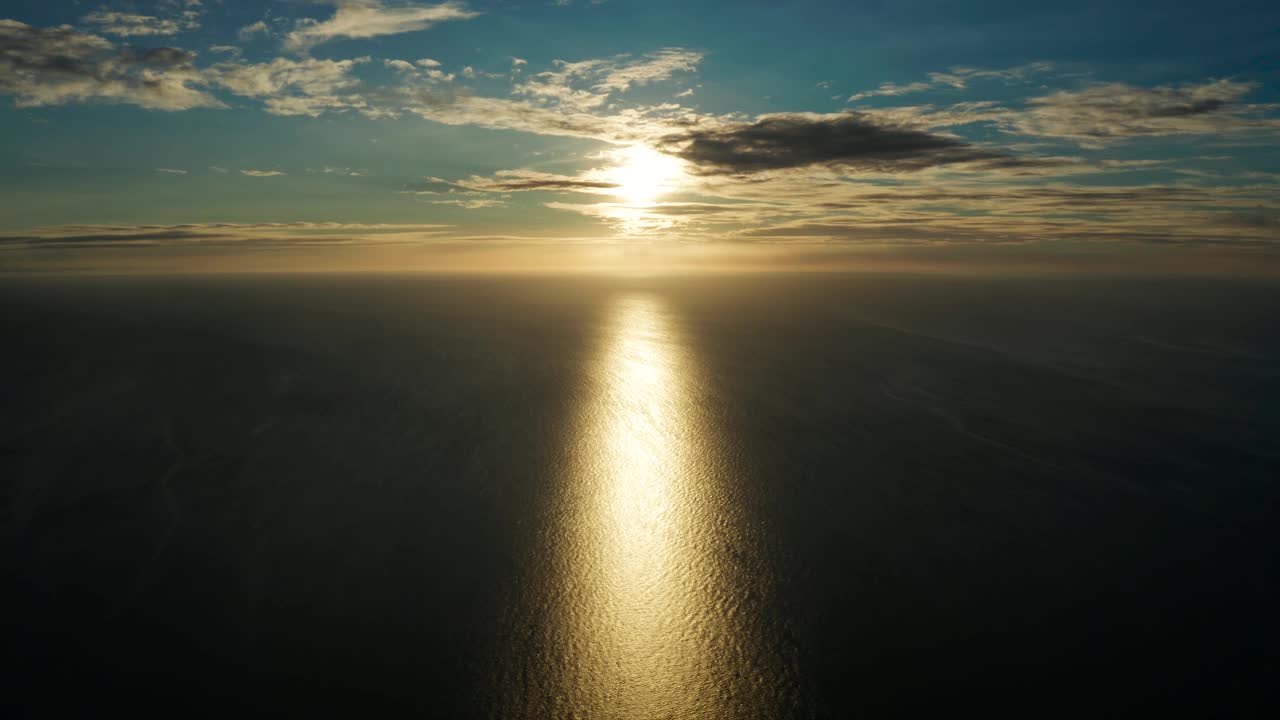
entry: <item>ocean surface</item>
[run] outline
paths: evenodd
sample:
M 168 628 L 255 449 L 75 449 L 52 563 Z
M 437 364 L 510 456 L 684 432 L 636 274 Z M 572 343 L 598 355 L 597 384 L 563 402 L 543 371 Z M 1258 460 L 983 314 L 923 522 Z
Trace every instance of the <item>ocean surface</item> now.
M 3 280 L 0 291 L 0 520 L 3 524 L 4 602 L 8 716 L 151 714 L 226 718 L 260 714 L 553 719 L 931 717 L 976 712 L 1024 717 L 1265 717 L 1280 703 L 1280 282 L 1250 280 L 1018 278 L 809 274 L 651 278 L 352 276 Z

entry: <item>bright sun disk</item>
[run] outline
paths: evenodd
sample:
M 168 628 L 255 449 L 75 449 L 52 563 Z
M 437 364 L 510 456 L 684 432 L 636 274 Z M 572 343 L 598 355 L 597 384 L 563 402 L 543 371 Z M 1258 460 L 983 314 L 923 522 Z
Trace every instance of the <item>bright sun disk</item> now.
M 609 153 L 616 164 L 605 170 L 604 177 L 618 186 L 612 191 L 630 204 L 641 205 L 651 204 L 660 196 L 676 189 L 685 175 L 682 162 L 677 158 L 664 154 L 644 145 L 634 145 Z

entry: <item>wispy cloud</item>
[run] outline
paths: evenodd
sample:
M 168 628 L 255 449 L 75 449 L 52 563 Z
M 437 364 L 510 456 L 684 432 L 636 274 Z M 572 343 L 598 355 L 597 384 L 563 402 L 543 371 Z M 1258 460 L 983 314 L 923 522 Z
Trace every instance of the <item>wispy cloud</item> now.
M 275 170 L 265 170 L 243 169 L 239 171 L 243 175 L 253 177 L 274 177 L 288 175 L 284 172 Z
M 937 84 L 960 88 L 965 88 L 971 80 L 998 80 L 1008 83 L 1018 83 L 1027 81 L 1034 77 L 1053 72 L 1055 68 L 1052 63 L 1038 61 L 1009 68 L 999 69 L 987 69 L 959 66 L 952 67 L 946 72 L 929 73 L 930 80 Z
M 890 82 L 884 82 L 876 89 L 853 94 L 848 98 L 848 102 L 853 102 L 871 97 L 896 96 L 928 90 L 939 86 L 929 82 L 918 82 L 902 85 Z
M 1027 111 L 1009 116 L 1009 126 L 1017 132 L 1028 135 L 1073 139 L 1094 143 L 1133 137 L 1184 134 L 1222 134 L 1263 130 L 1280 130 L 1280 119 L 1265 116 L 1273 107 L 1241 103 L 1242 98 L 1257 87 L 1252 83 L 1227 80 L 1219 80 L 1202 84 L 1145 88 L 1119 83 L 1095 85 L 1081 90 L 1066 90 L 1031 99 Z
M 934 72 L 928 74 L 928 81 L 919 81 L 903 85 L 887 82 L 880 84 L 876 89 L 859 92 L 848 97 L 847 102 L 853 102 L 874 97 L 889 97 L 940 89 L 965 89 L 972 80 L 999 80 L 1009 83 L 1022 82 L 1033 76 L 1044 74 L 1053 70 L 1053 66 L 1045 62 L 1035 62 L 1015 67 L 1004 69 L 984 69 L 965 67 L 952 67 L 946 72 Z
M 95 26 L 102 33 L 124 37 L 153 36 L 167 36 L 198 29 L 203 11 L 199 3 L 188 3 L 182 6 L 174 5 L 172 12 L 164 16 L 155 16 L 113 11 L 103 9 L 86 15 L 81 19 L 84 23 Z
M 471 95 L 438 96 L 419 93 L 401 98 L 404 111 L 437 122 L 450 125 L 465 125 L 497 129 L 507 129 L 538 134 L 610 141 L 625 141 L 672 130 L 665 122 L 649 122 L 653 116 L 634 113 L 623 115 L 604 115 L 574 107 L 546 106 L 508 98 Z
M 569 176 L 529 170 L 506 170 L 497 172 L 494 177 L 486 178 L 474 176 L 466 180 L 460 180 L 452 183 L 457 186 L 472 190 L 484 192 L 562 191 L 595 192 L 612 190 L 619 187 L 618 183 L 588 176 Z
M 464 199 L 460 198 L 458 199 L 434 200 L 430 204 L 441 205 L 451 205 L 470 210 L 498 207 L 505 205 L 503 201 L 495 199 L 477 198 Z
M 621 61 L 607 67 L 599 81 L 593 87 L 594 91 L 608 93 L 623 92 L 635 86 L 641 86 L 666 80 L 681 72 L 694 72 L 704 57 L 704 53 L 683 48 L 665 48 L 639 59 L 632 61 Z
M 362 169 L 357 169 L 346 167 L 325 166 L 319 171 L 323 174 L 344 176 L 351 177 L 365 177 L 369 175 L 369 171 Z
M 555 60 L 553 69 L 534 74 L 513 89 L 516 94 L 581 110 L 590 110 L 602 106 L 613 94 L 626 92 L 632 88 L 667 80 L 679 73 L 694 72 L 704 57 L 703 53 L 683 48 L 665 48 L 640 58 L 622 56 L 574 61 Z
M 407 5 L 388 7 L 380 0 L 327 0 L 337 8 L 333 17 L 324 21 L 302 21 L 286 36 L 285 46 L 292 50 L 306 50 L 319 44 L 342 38 L 366 38 L 425 30 L 436 23 L 474 18 L 481 14 L 471 10 L 463 3 L 452 1 L 434 5 Z

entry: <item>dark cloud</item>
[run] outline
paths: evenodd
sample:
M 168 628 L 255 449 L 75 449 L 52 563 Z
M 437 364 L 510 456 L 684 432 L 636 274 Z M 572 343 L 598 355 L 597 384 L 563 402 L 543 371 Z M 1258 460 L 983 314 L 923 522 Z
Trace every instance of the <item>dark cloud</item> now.
M 1154 108 L 1148 110 L 1148 117 L 1183 117 L 1203 114 L 1217 111 L 1229 106 L 1229 102 L 1219 99 L 1204 99 Z
M 103 38 L 78 32 L 67 26 L 48 28 L 37 28 L 12 20 L 0 20 L 0 69 L 5 77 L 15 73 L 44 71 L 55 72 L 82 73 L 90 71 L 94 64 L 92 60 L 103 52 L 111 50 L 112 44 Z
M 1159 204 L 1185 204 L 1214 201 L 1216 197 L 1197 188 L 1168 186 L 1148 186 L 1119 189 L 1092 190 L 1075 187 L 1028 187 L 1016 188 L 1004 186 L 992 191 L 953 191 L 942 189 L 901 189 L 879 192 L 861 192 L 848 200 L 823 202 L 816 205 L 825 209 L 856 209 L 888 203 L 930 203 L 1003 204 L 1008 208 L 1033 206 L 1038 210 L 1060 209 L 1101 210 L 1108 207 Z
M 13 20 L 0 20 L 0 93 L 15 95 L 19 106 L 32 107 L 92 100 L 133 104 L 151 109 L 182 110 L 198 107 L 223 107 L 222 103 L 207 93 L 189 86 L 200 82 L 199 74 L 193 65 L 194 55 L 187 51 L 169 47 L 150 48 L 118 47 L 101 37 L 76 31 L 68 26 L 38 28 Z
M 473 178 L 455 183 L 459 187 L 482 192 L 558 191 L 587 191 L 608 190 L 620 187 L 617 183 L 586 178 L 525 171 L 503 171 L 493 178 Z
M 987 149 L 979 148 L 958 139 L 904 126 L 878 122 L 865 113 L 850 112 L 834 115 L 789 114 L 765 117 L 754 122 L 706 129 L 694 129 L 662 138 L 663 149 L 684 159 L 704 174 L 738 174 L 821 165 L 827 165 L 879 172 L 907 172 L 963 163 L 981 163 L 1000 168 L 1018 167 L 1031 162 Z
M 1064 224 L 1031 220 L 1027 223 L 1013 224 L 998 218 L 980 218 L 976 220 L 927 218 L 898 218 L 875 220 L 812 221 L 745 229 L 735 236 L 739 241 L 771 242 L 880 243 L 891 245 L 929 244 L 973 244 L 990 246 L 1043 245 L 1058 242 L 1096 243 L 1107 247 L 1115 244 L 1176 247 L 1231 248 L 1276 251 L 1280 246 L 1275 240 L 1263 237 L 1235 236 L 1208 228 L 1179 229 L 1125 225 L 1110 227 L 1093 223 Z
M 1272 231 L 1277 234 L 1277 239 L 1280 239 L 1280 209 L 1272 207 L 1259 207 L 1246 211 L 1236 211 L 1214 218 L 1224 226 L 1230 226 Z
M 131 60 L 138 63 L 154 66 L 166 67 L 189 66 L 195 59 L 195 54 L 178 48 L 168 47 L 158 47 L 156 48 L 127 48 L 121 52 L 122 59 Z
M 498 181 L 486 186 L 490 191 L 513 191 L 603 189 L 618 188 L 617 184 L 608 182 L 575 180 L 546 180 L 530 179 L 528 180 Z
M 0 235 L 0 251 L 34 251 L 68 249 L 218 248 L 261 249 L 319 246 L 413 244 L 438 234 L 448 226 L 434 225 L 372 225 L 300 222 L 286 223 L 236 224 L 232 223 L 120 226 L 57 226 L 19 234 Z
M 181 242 L 223 240 L 231 236 L 221 233 L 214 233 L 174 228 L 162 230 L 144 230 L 130 233 L 110 232 L 88 232 L 56 236 L 20 235 L 8 235 L 0 236 L 0 246 L 22 246 L 30 248 L 87 247 L 107 247 L 129 245 L 143 245 L 170 244 Z

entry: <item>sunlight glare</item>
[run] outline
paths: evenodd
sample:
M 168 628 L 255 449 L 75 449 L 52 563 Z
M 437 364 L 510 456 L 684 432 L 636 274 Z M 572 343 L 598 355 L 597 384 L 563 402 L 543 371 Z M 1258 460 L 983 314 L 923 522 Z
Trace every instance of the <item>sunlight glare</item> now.
M 685 171 L 681 160 L 643 145 L 634 145 L 608 153 L 615 164 L 604 172 L 605 179 L 619 186 L 613 191 L 626 202 L 635 205 L 650 205 L 660 196 L 678 189 L 685 177 Z
M 726 446 L 708 402 L 708 378 L 679 317 L 661 296 L 641 291 L 618 294 L 600 321 L 595 356 L 587 364 L 561 475 L 540 546 L 532 555 L 535 571 L 525 603 L 527 618 L 512 635 L 527 644 L 514 656 L 525 663 L 510 669 L 511 688 L 494 717 L 560 718 L 585 717 L 601 720 L 777 717 L 793 688 L 788 670 L 771 651 L 777 644 L 759 631 L 769 592 L 769 569 L 758 530 L 736 492 L 741 483 L 723 452 Z

